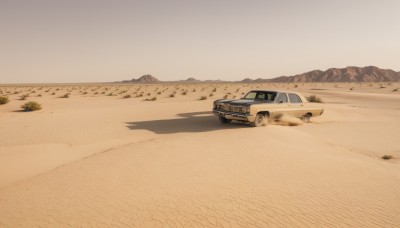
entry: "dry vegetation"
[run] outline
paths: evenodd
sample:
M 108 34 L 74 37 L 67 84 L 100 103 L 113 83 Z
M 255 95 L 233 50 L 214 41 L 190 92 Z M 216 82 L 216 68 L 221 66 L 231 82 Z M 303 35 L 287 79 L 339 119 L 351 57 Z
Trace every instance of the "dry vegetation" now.
M 323 102 L 322 98 L 319 97 L 315 95 L 312 95 L 306 98 L 309 102 L 319 103 L 323 103 Z
M 37 111 L 42 109 L 41 104 L 37 103 L 39 102 L 32 101 L 30 101 L 26 103 L 21 106 L 21 108 L 25 111 Z
M 6 96 L 0 96 L 0 105 L 7 104 L 9 102 L 9 98 Z

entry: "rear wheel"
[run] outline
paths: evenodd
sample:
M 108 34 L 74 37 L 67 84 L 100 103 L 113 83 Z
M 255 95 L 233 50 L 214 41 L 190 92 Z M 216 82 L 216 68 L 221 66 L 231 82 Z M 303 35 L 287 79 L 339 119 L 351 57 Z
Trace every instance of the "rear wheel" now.
M 265 115 L 262 113 L 258 113 L 256 116 L 255 120 L 253 121 L 255 122 L 250 122 L 250 126 L 253 127 L 259 127 L 265 125 L 266 119 L 266 115 Z
M 310 122 L 311 114 L 309 113 L 305 114 L 301 117 L 301 120 L 305 123 L 309 123 Z
M 224 124 L 227 124 L 231 122 L 232 120 L 226 118 L 221 116 L 219 116 L 219 121 Z

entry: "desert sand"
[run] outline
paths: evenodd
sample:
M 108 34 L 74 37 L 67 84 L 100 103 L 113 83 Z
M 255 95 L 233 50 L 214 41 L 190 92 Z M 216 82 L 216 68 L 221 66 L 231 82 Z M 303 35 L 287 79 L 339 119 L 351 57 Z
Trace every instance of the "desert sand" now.
M 107 227 L 111 226 L 128 227 L 400 227 L 400 83 L 303 83 L 277 84 L 164 84 L 142 85 L 114 84 L 38 85 L 0 85 L 1 96 L 7 95 L 11 102 L 0 106 L 0 227 Z M 240 122 L 222 126 L 211 112 L 213 100 L 224 97 L 239 98 L 243 93 L 256 88 L 290 90 L 321 97 L 324 101 L 325 112 L 322 116 L 311 119 L 311 123 L 290 126 L 272 123 L 264 127 L 252 128 Z M 36 101 L 42 104 L 42 110 L 22 113 L 20 106 L 27 101 Z M 383 155 L 391 155 L 394 159 L 382 160 Z M 25 101 L 20 99 L 23 94 L 29 94 Z M 69 92 L 68 98 L 60 98 Z

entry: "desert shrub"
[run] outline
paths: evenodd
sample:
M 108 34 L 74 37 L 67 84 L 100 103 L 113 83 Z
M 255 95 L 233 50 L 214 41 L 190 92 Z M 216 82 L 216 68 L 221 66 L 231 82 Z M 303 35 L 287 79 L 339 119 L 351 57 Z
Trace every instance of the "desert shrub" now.
M 228 97 L 228 95 L 226 95 L 222 98 L 227 99 Z
M 29 94 L 25 94 L 21 96 L 20 99 L 21 100 L 26 100 L 29 96 Z
M 124 98 L 131 98 L 131 96 L 132 95 L 128 94 L 123 97 Z
M 158 94 L 159 95 L 163 92 L 160 91 L 156 93 Z
M 147 93 L 147 96 L 150 96 L 151 94 L 152 93 Z
M 200 100 L 207 100 L 207 96 L 202 96 L 201 95 Z
M 59 98 L 69 98 L 70 97 L 70 93 L 67 93 L 62 96 Z
M 41 109 L 41 104 L 37 103 L 39 102 L 32 101 L 30 101 L 21 106 L 21 108 L 25 111 L 36 111 Z
M 396 92 L 400 89 L 398 88 L 395 89 L 394 88 L 392 92 Z
M 214 88 L 212 92 L 216 92 L 217 90 L 217 88 Z
M 212 93 L 208 95 L 210 96 L 208 97 L 211 97 L 215 95 Z
M 145 101 L 156 101 L 157 99 L 157 97 L 154 97 L 150 99 L 145 99 Z
M 306 98 L 309 102 L 318 103 L 323 103 L 323 100 L 319 97 L 315 95 L 312 95 Z
M 381 157 L 383 158 L 381 159 L 388 160 L 395 158 L 391 155 L 385 155 Z
M 171 99 L 172 98 L 175 97 L 175 94 L 170 94 Z
M 0 96 L 0 105 L 1 105 L 5 104 L 9 102 L 9 98 L 6 96 Z
M 42 94 L 38 94 L 38 97 L 42 97 Z
M 182 95 L 187 95 L 187 91 L 185 91 L 180 94 Z
M 54 92 L 50 95 L 56 95 L 56 93 Z
M 81 93 L 85 95 L 89 93 L 85 91 L 86 92 Z

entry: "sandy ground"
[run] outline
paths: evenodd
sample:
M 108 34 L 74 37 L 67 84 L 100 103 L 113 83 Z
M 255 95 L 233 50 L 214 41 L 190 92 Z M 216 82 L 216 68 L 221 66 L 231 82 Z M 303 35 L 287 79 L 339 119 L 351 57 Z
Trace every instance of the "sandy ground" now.
M 315 83 L 311 84 L 227 84 L 207 85 L 185 84 L 171 85 L 66 85 L 0 86 L 0 96 L 8 95 L 11 101 L 0 108 L 0 227 L 91 227 L 123 226 L 128 227 L 380 227 L 400 227 L 400 98 L 399 83 L 344 83 L 332 84 Z M 265 127 L 251 128 L 244 124 L 236 123 L 222 126 L 210 112 L 213 100 L 221 97 L 236 98 L 253 88 L 287 89 L 320 96 L 324 100 L 325 112 L 321 117 L 312 118 L 311 123 L 294 126 L 271 124 Z M 36 112 L 20 112 L 20 106 L 28 100 L 40 101 L 44 109 Z M 383 160 L 382 155 L 392 155 L 395 159 Z M 23 94 L 30 94 L 26 100 L 19 100 Z M 59 98 L 69 92 L 69 98 Z M 156 101 L 143 101 L 155 97 Z M 129 94 L 132 98 L 123 98 Z M 206 100 L 199 99 L 206 95 Z

